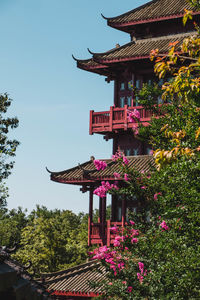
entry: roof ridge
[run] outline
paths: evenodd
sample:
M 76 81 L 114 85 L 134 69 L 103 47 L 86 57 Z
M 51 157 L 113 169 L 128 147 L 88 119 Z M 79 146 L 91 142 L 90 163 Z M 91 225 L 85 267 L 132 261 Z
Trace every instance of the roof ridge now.
M 84 162 L 86 163 L 79 164 L 76 166 L 72 168 L 64 170 L 65 171 L 61 171 L 53 172 L 46 168 L 49 173 L 52 174 L 62 174 L 66 172 L 67 171 L 72 171 L 78 167 L 81 166 L 81 167 L 89 163 L 90 162 L 92 161 L 90 160 L 88 161 Z
M 134 40 L 132 41 L 127 43 L 121 46 L 116 48 L 116 47 L 104 52 L 98 53 L 93 53 L 93 57 L 95 61 L 95 57 L 100 55 L 109 54 L 113 52 L 117 51 L 124 48 L 125 47 L 132 44 L 134 44 L 137 42 Z
M 140 6 L 133 9 L 127 12 L 117 16 L 108 18 L 106 17 L 104 17 L 107 21 L 122 17 L 127 15 L 128 14 L 143 8 L 149 5 L 150 5 L 155 2 L 159 1 L 161 0 L 153 0 L 151 1 L 141 5 Z
M 98 260 L 94 260 L 81 264 L 75 266 L 67 269 L 55 272 L 49 273 L 42 273 L 41 276 L 43 277 L 54 276 L 64 274 L 64 273 L 76 270 L 78 268 L 88 267 L 86 266 L 90 267 L 94 264 L 96 263 L 97 264 L 99 263 Z
M 181 37 L 190 35 L 194 33 L 195 35 L 196 31 L 194 31 L 188 32 L 190 31 L 182 33 L 175 34 L 171 34 L 163 36 L 160 36 L 148 38 L 138 39 L 136 40 L 136 44 L 141 42 L 145 42 L 151 40 L 149 41 L 163 40 L 171 38 Z

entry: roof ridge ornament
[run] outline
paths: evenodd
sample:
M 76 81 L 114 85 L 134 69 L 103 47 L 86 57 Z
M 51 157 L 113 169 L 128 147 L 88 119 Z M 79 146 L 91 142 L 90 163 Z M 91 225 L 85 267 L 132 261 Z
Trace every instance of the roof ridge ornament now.
M 102 18 L 106 20 L 110 19 L 109 18 L 104 16 L 101 12 L 101 14 Z
M 47 172 L 51 174 L 53 173 L 46 167 Z
M 93 52 L 88 48 L 87 47 L 88 52 L 92 55 L 95 55 L 95 52 Z
M 72 53 L 72 58 L 76 61 L 78 62 L 79 61 Z

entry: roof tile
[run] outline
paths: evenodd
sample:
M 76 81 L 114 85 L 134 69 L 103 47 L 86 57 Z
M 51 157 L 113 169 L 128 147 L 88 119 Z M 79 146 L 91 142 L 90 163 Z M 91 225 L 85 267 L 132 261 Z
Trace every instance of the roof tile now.
M 159 18 L 163 17 L 180 15 L 184 13 L 184 9 L 192 10 L 196 10 L 189 4 L 187 0 L 153 0 L 141 6 L 119 16 L 111 18 L 107 18 L 108 22 L 108 25 L 115 27 L 118 24 L 137 23 L 142 20 L 150 20 Z
M 119 162 L 114 162 L 110 159 L 104 159 L 108 166 L 105 170 L 97 171 L 94 164 L 92 160 L 88 161 L 73 168 L 60 172 L 51 172 L 51 180 L 58 182 L 69 184 L 80 184 L 88 182 L 92 182 L 106 180 L 114 180 L 114 175 L 113 177 L 114 172 L 120 172 L 121 168 Z M 149 155 L 140 155 L 138 156 L 131 156 L 127 157 L 129 161 L 130 168 L 134 168 L 139 172 L 143 171 L 148 172 L 154 164 L 154 160 L 153 156 Z

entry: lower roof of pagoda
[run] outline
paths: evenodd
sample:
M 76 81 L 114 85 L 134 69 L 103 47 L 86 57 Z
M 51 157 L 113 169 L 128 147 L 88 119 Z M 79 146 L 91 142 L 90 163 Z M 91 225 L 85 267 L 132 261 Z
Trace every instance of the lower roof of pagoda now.
M 73 168 L 64 171 L 58 172 L 52 172 L 48 170 L 50 173 L 50 178 L 51 180 L 59 183 L 79 185 L 94 185 L 101 181 L 109 180 L 110 181 L 115 181 L 116 179 L 114 173 L 121 173 L 121 166 L 120 162 L 116 162 L 111 159 L 100 159 L 108 164 L 107 165 L 106 169 L 98 171 L 94 165 L 94 161 L 92 158 L 91 160 L 81 164 Z M 149 172 L 154 165 L 155 167 L 154 159 L 152 155 L 141 155 L 137 156 L 128 156 L 127 158 L 129 161 L 129 167 L 134 169 L 139 172 L 143 171 L 144 172 Z M 123 181 L 123 178 L 119 178 L 118 181 Z
M 59 296 L 63 296 L 95 297 L 99 296 L 101 293 L 100 287 L 90 287 L 90 281 L 101 282 L 102 280 L 106 280 L 106 271 L 104 267 L 96 260 L 91 261 L 62 271 L 53 273 L 43 274 L 41 280 L 46 288 L 52 295 Z
M 106 76 L 110 73 L 114 72 L 115 68 L 118 68 L 120 63 L 138 61 L 144 59 L 149 59 L 151 51 L 155 49 L 159 49 L 159 53 L 164 54 L 168 53 L 170 47 L 170 43 L 178 42 L 175 49 L 179 50 L 182 43 L 185 38 L 195 34 L 194 30 L 193 32 L 189 32 L 158 37 L 134 40 L 122 46 L 118 46 L 115 48 L 105 52 L 101 53 L 97 53 L 89 52 L 93 55 L 91 59 L 84 60 L 80 60 L 76 59 L 78 68 L 92 72 L 98 73 Z

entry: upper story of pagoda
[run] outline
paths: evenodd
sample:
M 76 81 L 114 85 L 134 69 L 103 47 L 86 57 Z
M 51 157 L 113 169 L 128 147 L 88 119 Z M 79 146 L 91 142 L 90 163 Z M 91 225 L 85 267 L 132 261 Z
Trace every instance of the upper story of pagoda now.
M 185 28 L 182 23 L 182 18 L 186 9 L 192 10 L 191 5 L 185 0 L 155 0 L 119 16 L 112 18 L 106 18 L 108 25 L 114 28 L 131 34 L 131 42 L 121 46 L 118 43 L 114 49 L 101 53 L 96 53 L 89 51 L 92 57 L 90 59 L 82 60 L 75 59 L 77 62 L 77 68 L 101 75 L 106 77 L 106 82 L 114 81 L 114 99 L 110 101 L 109 108 L 105 111 L 98 112 L 90 111 L 90 117 L 89 134 L 97 133 L 102 134 L 107 138 L 112 138 L 120 133 L 127 131 L 131 126 L 127 118 L 127 110 L 131 111 L 137 108 L 140 112 L 142 124 L 148 126 L 152 116 L 150 112 L 143 109 L 138 103 L 133 91 L 132 86 L 139 90 L 145 83 L 152 84 L 155 80 L 162 86 L 162 80 L 159 82 L 153 71 L 154 67 L 149 58 L 151 50 L 158 49 L 160 54 L 167 54 L 170 47 L 170 43 L 178 42 L 176 46 L 177 51 L 184 39 L 194 33 L 194 29 L 193 20 L 198 21 L 200 18 L 200 12 L 193 11 L 194 18 L 192 21 L 188 21 Z M 161 99 L 159 97 L 156 102 L 161 103 Z
M 187 24 L 187 25 L 184 29 L 182 22 L 182 18 L 186 10 L 193 11 L 193 18 L 196 22 L 197 18 L 195 17 L 199 14 L 191 5 L 187 0 L 153 0 L 132 10 L 120 15 L 115 17 L 107 18 L 102 15 L 107 21 L 107 25 L 119 30 L 129 33 L 131 37 L 131 41 L 134 38 L 147 38 L 166 35 L 170 34 L 181 33 L 192 30 L 192 22 Z

